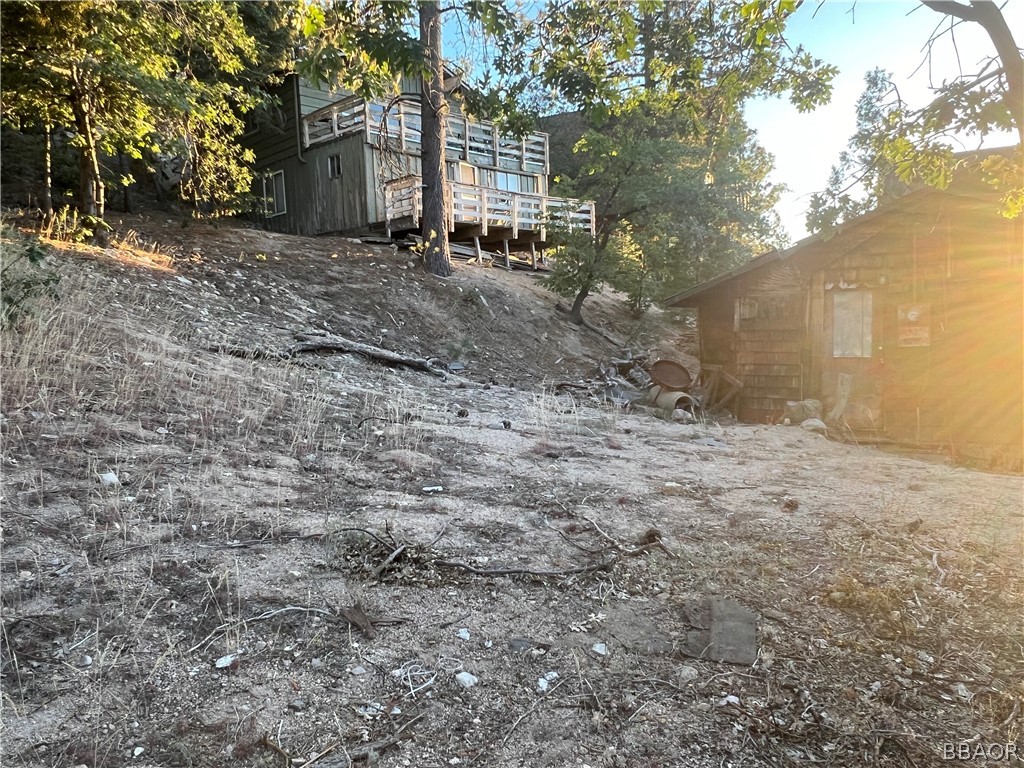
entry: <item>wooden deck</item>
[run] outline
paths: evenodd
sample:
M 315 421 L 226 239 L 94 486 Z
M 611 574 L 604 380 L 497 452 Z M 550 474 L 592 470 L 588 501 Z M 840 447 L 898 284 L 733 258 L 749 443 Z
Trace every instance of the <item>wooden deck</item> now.
M 593 234 L 595 225 L 594 206 L 591 202 L 535 194 L 507 192 L 459 182 L 448 182 L 448 231 L 455 232 L 458 224 L 472 227 L 474 236 L 487 237 L 492 230 L 502 230 L 503 239 L 518 240 L 526 233 L 533 233 L 540 242 L 546 240 L 546 227 L 555 222 L 571 228 L 583 228 Z M 422 210 L 422 179 L 418 176 L 410 176 L 384 183 L 385 208 L 389 230 L 418 229 Z

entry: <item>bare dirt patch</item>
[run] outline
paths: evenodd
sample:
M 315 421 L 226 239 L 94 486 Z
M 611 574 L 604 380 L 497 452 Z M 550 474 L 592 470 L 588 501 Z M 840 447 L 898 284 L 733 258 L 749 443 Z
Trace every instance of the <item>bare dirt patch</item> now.
M 1013 744 L 1022 755 L 1022 481 L 836 443 L 795 428 L 746 426 L 708 420 L 686 426 L 551 392 L 544 383 L 579 376 L 612 352 L 599 337 L 567 324 L 533 276 L 460 266 L 449 282 L 425 276 L 400 253 L 338 239 L 287 238 L 233 227 L 180 229 L 160 219 L 125 223 L 175 256 L 168 267 L 129 261 L 124 251 L 67 253 L 60 298 L 3 341 L 3 763 L 16 766 L 593 766 L 932 765 L 942 762 L 944 743 Z M 466 363 L 466 374 L 442 379 L 338 354 L 285 362 L 238 359 L 209 351 L 220 343 L 278 349 L 310 329 L 327 330 L 408 354 Z M 685 655 L 699 600 L 727 598 L 757 614 L 756 661 L 740 666 Z M 595 318 L 627 336 L 632 327 L 610 302 L 595 304 Z

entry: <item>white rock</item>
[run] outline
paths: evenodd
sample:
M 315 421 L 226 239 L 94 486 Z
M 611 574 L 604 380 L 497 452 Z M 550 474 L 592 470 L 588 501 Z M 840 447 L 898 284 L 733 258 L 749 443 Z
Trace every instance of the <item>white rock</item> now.
M 215 661 L 215 668 L 220 669 L 226 669 L 231 667 L 236 662 L 239 657 L 238 653 L 225 655 L 219 658 Z
M 737 696 L 733 695 L 727 695 L 716 703 L 716 707 L 740 706 L 741 702 Z
M 136 758 L 140 757 L 145 751 L 144 747 L 138 746 L 133 751 L 133 757 Z
M 466 628 L 460 628 L 457 633 L 458 637 L 463 640 L 469 640 L 471 635 L 470 636 L 470 631 Z
M 538 692 L 543 693 L 548 691 L 550 687 L 550 683 L 558 679 L 559 677 L 559 673 L 555 671 L 549 671 L 542 677 L 538 678 L 537 688 Z
M 456 681 L 464 688 L 468 689 L 474 686 L 479 682 L 479 678 L 468 672 L 464 671 L 459 673 L 455 677 Z
M 116 473 L 111 471 L 99 474 L 99 480 L 104 487 L 115 487 L 121 484 Z
M 597 642 L 592 645 L 592 650 L 596 653 L 601 656 L 608 656 L 608 650 L 606 644 L 602 642 Z

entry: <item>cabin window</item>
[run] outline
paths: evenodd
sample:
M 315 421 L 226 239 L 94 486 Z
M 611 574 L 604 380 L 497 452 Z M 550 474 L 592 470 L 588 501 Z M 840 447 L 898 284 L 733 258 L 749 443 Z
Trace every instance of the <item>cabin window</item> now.
M 872 294 L 868 291 L 846 291 L 832 293 L 833 311 L 833 358 L 870 358 L 872 354 Z
M 264 213 L 267 218 L 285 214 L 286 210 L 284 171 L 277 171 L 263 175 L 263 187 Z
M 342 174 L 341 154 L 329 155 L 327 159 L 328 171 L 328 178 L 333 179 L 339 179 Z

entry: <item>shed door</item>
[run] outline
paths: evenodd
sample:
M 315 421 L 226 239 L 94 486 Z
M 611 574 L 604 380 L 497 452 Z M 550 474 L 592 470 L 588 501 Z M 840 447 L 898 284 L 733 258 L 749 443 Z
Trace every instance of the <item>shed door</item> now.
M 841 416 L 853 431 L 873 431 L 882 429 L 882 348 L 881 344 L 882 332 L 881 301 L 869 290 L 836 290 L 825 292 L 825 312 L 821 393 L 825 406 L 825 413 L 833 418 Z

